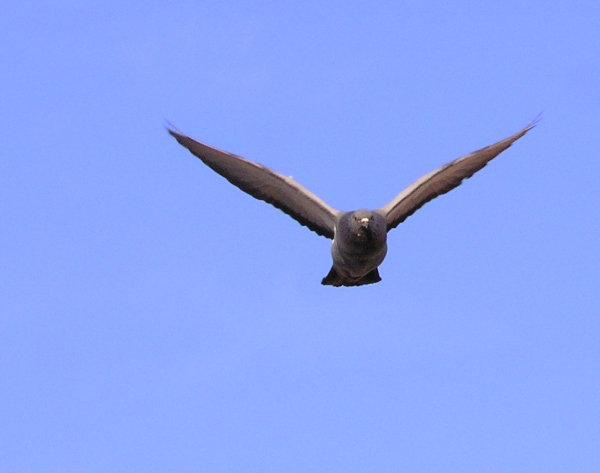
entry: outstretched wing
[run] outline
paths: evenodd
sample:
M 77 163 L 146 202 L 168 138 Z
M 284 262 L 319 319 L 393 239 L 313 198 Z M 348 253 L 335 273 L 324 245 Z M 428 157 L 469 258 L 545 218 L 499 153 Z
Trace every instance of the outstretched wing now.
M 438 196 L 446 193 L 460 185 L 463 180 L 470 177 L 485 166 L 490 161 L 508 148 L 537 124 L 537 119 L 515 134 L 494 144 L 457 159 L 423 176 L 407 188 L 389 203 L 377 210 L 386 216 L 388 231 L 396 227 L 425 204 Z
M 334 238 L 334 226 L 336 217 L 339 212 L 328 205 L 314 194 L 289 177 L 284 176 L 260 164 L 252 162 L 235 155 L 208 146 L 168 128 L 168 132 L 183 146 L 200 159 L 208 166 L 240 189 L 254 197 L 271 204 L 289 215 L 303 225 L 320 235 L 332 239 Z

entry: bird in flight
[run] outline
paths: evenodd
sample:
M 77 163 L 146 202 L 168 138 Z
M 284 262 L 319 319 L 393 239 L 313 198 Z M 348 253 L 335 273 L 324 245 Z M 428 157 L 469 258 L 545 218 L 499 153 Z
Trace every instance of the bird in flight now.
M 378 270 L 387 253 L 387 234 L 429 201 L 459 186 L 463 180 L 470 177 L 523 136 L 536 125 L 537 119 L 520 131 L 503 140 L 457 159 L 421 177 L 395 197 L 391 202 L 375 210 L 362 209 L 348 212 L 336 210 L 294 180 L 262 165 L 199 142 L 170 128 L 166 129 L 178 142 L 212 169 L 242 190 L 255 198 L 266 202 L 281 210 L 317 234 L 333 240 L 331 250 L 333 264 L 330 271 L 322 280 L 322 285 L 341 286 L 358 286 L 375 283 L 381 280 Z

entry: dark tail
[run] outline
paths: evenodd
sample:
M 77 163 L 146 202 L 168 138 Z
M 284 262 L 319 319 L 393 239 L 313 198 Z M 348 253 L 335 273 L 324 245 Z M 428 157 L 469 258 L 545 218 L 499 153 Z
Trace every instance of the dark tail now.
M 378 272 L 378 267 L 371 271 L 361 278 L 357 280 L 351 280 L 347 279 L 340 275 L 333 266 L 330 271 L 325 278 L 324 277 L 321 283 L 323 285 L 329 285 L 337 287 L 344 286 L 350 287 L 354 286 L 358 286 L 377 283 L 382 280 Z

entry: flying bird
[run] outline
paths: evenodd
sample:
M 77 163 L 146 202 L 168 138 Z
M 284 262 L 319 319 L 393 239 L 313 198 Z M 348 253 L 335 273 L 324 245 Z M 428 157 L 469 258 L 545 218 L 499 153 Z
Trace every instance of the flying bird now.
M 505 139 L 455 160 L 421 177 L 387 204 L 375 210 L 359 210 L 344 212 L 333 208 L 294 180 L 262 165 L 199 142 L 170 128 L 166 129 L 178 142 L 212 169 L 245 192 L 278 208 L 317 234 L 333 240 L 331 250 L 333 262 L 331 269 L 322 281 L 322 285 L 341 286 L 358 286 L 376 283 L 382 280 L 377 269 L 387 254 L 387 233 L 396 227 L 425 204 L 438 196 L 446 193 L 460 185 L 463 180 L 470 177 L 523 136 L 536 125 L 537 119 L 520 131 Z

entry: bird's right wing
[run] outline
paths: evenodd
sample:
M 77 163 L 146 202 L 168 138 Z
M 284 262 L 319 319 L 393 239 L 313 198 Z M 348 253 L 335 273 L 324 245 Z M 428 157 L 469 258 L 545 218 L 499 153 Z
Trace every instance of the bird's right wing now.
M 168 128 L 168 131 L 178 142 L 212 169 L 233 184 L 245 192 L 256 198 L 271 204 L 284 212 L 306 227 L 320 235 L 332 239 L 334 238 L 334 231 L 335 221 L 339 211 L 332 208 L 314 194 L 289 177 L 285 176 L 262 165 L 206 145 Z
M 425 204 L 436 197 L 448 192 L 461 184 L 463 180 L 470 177 L 485 166 L 490 161 L 504 151 L 536 125 L 537 119 L 520 131 L 501 141 L 457 159 L 421 177 L 386 205 L 380 208 L 379 212 L 386 216 L 388 231 L 396 227 Z

